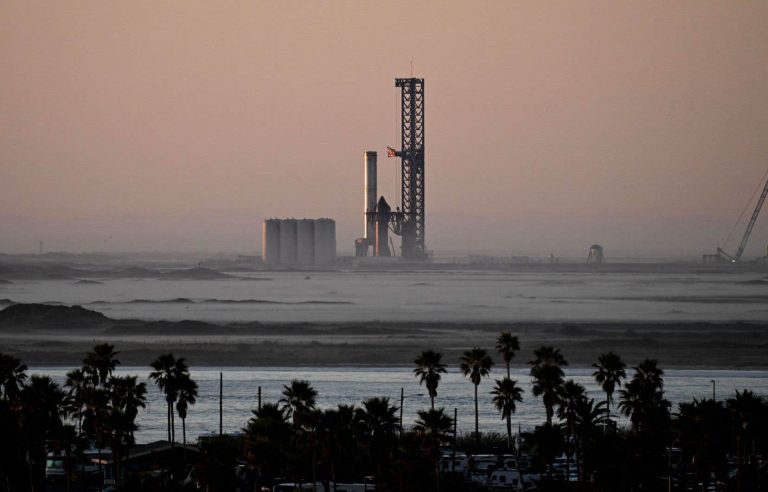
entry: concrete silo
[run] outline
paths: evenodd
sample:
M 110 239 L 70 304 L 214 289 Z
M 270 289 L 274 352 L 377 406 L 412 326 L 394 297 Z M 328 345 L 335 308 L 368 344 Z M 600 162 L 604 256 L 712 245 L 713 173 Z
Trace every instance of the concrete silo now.
M 280 224 L 280 264 L 289 265 L 297 263 L 297 220 L 293 219 L 283 219 Z
M 325 265 L 333 262 L 336 258 L 336 246 L 335 223 L 333 219 L 322 218 L 315 221 L 314 233 L 315 235 L 314 248 L 315 246 L 314 255 L 316 265 Z
M 311 265 L 315 263 L 315 220 L 309 219 L 302 219 L 297 222 L 297 263 L 304 265 Z
M 264 264 L 273 265 L 280 263 L 280 220 L 276 219 L 267 219 L 263 221 L 262 248 L 262 256 Z

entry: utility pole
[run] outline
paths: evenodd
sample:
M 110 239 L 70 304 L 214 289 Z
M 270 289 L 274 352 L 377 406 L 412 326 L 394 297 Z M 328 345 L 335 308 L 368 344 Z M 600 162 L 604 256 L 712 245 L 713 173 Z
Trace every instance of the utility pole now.
M 399 420 L 400 432 L 402 436 L 403 428 L 403 415 L 404 393 L 404 389 L 402 386 L 401 388 L 400 403 L 399 416 Z
M 452 467 L 451 472 L 455 472 L 456 451 L 457 441 L 457 409 L 455 406 L 454 410 L 453 429 L 453 440 L 452 463 Z
M 222 436 L 223 434 L 223 372 L 220 372 L 219 405 L 219 435 Z

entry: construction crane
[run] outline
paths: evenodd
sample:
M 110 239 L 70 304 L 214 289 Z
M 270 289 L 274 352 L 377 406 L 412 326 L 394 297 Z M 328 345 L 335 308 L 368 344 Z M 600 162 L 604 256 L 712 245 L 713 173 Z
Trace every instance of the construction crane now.
M 761 194 L 758 200 L 749 222 L 736 253 L 734 255 L 730 255 L 720 247 L 717 248 L 717 253 L 714 255 L 704 255 L 704 262 L 708 263 L 711 258 L 718 262 L 729 261 L 733 263 L 738 262 L 743 254 L 755 224 L 761 209 L 768 195 L 768 180 L 766 180 Z M 768 175 L 768 171 L 763 175 L 763 180 Z

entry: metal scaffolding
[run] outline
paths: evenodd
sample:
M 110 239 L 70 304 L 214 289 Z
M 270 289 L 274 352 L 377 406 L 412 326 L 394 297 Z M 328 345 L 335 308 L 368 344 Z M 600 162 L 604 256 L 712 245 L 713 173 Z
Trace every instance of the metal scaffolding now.
M 416 78 L 397 78 L 394 85 L 401 89 L 401 146 L 399 151 L 390 152 L 390 156 L 394 155 L 401 158 L 401 193 L 403 218 L 401 227 L 402 243 L 402 258 L 412 260 L 424 260 L 427 256 L 425 245 L 425 210 L 424 103 L 424 79 Z

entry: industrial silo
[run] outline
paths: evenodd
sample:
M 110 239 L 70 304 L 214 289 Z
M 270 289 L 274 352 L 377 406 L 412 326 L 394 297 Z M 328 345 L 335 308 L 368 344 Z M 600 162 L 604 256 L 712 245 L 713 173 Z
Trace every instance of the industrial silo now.
M 315 234 L 315 256 L 315 264 L 319 265 L 323 265 L 331 263 L 336 259 L 336 247 L 335 220 L 324 218 L 315 220 L 315 226 L 314 230 Z
M 262 254 L 264 264 L 273 265 L 278 264 L 280 260 L 280 220 L 276 219 L 266 219 L 263 223 L 262 246 Z
M 293 219 L 283 219 L 280 224 L 280 263 L 286 265 L 295 264 L 297 260 L 297 220 Z
M 312 265 L 315 261 L 315 221 L 311 219 L 302 219 L 297 222 L 297 263 L 305 265 Z

